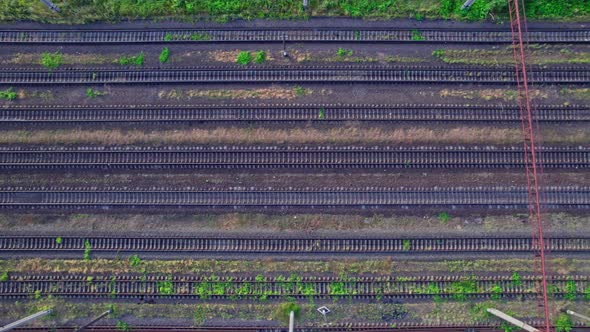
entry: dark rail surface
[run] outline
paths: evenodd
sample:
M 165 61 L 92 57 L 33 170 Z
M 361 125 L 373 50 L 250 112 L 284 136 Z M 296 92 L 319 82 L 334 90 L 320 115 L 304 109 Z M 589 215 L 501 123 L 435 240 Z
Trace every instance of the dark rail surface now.
M 86 243 L 90 243 L 93 253 L 145 252 L 198 253 L 273 253 L 296 254 L 323 253 L 356 253 L 360 254 L 373 253 L 426 253 L 430 254 L 462 252 L 529 252 L 534 250 L 532 239 L 527 237 L 503 237 L 467 238 L 463 237 L 453 238 L 444 237 L 438 238 L 277 238 L 219 237 L 137 237 L 133 236 L 123 237 L 90 237 L 60 236 L 59 244 L 55 236 L 0 236 L 0 253 L 9 254 L 15 252 L 38 252 L 58 254 L 64 252 L 83 252 L 86 248 Z M 590 252 L 590 237 L 553 237 L 545 239 L 546 249 L 552 252 Z
M 48 209 L 95 209 L 140 208 L 144 210 L 151 208 L 227 208 L 231 209 L 253 207 L 272 208 L 293 208 L 297 207 L 318 208 L 371 207 L 399 207 L 422 206 L 456 208 L 476 207 L 485 208 L 528 208 L 528 193 L 525 187 L 426 188 L 368 188 L 362 189 L 342 188 L 290 189 L 286 190 L 270 189 L 250 189 L 238 188 L 231 190 L 150 188 L 135 190 L 124 188 L 97 189 L 93 188 L 0 188 L 0 208 L 21 209 L 29 210 L 33 208 Z M 542 189 L 542 203 L 548 208 L 590 208 L 590 187 L 547 187 Z
M 61 69 L 52 71 L 6 70 L 0 71 L 0 84 L 20 85 L 51 84 L 134 84 L 157 83 L 302 83 L 306 82 L 359 83 L 490 83 L 497 84 L 502 83 L 515 84 L 515 73 L 512 68 L 500 69 L 464 68 L 454 69 L 435 67 L 414 68 L 372 67 L 332 67 L 316 66 L 295 68 L 291 67 L 234 68 L 229 67 L 157 69 L 113 70 L 96 68 L 92 69 Z M 556 68 L 530 72 L 529 79 L 531 83 L 566 84 L 590 83 L 590 70 L 583 68 Z
M 490 105 L 458 105 L 432 104 L 428 105 L 412 104 L 387 105 L 377 104 L 355 105 L 322 104 L 286 105 L 273 105 L 263 106 L 243 104 L 226 106 L 212 105 L 195 106 L 191 105 L 165 105 L 161 106 L 145 105 L 117 105 L 111 106 L 71 105 L 55 106 L 48 105 L 36 106 L 18 106 L 8 105 L 0 108 L 0 122 L 18 124 L 34 123 L 107 122 L 175 122 L 198 121 L 316 121 L 320 122 L 335 121 L 498 121 L 517 122 L 521 121 L 519 108 L 511 105 L 502 106 Z M 537 120 L 551 122 L 578 121 L 590 121 L 590 108 L 583 105 L 537 105 L 535 115 Z
M 355 29 L 337 28 L 284 28 L 276 29 L 238 28 L 234 29 L 153 29 L 131 30 L 93 30 L 89 29 L 67 30 L 0 30 L 0 43 L 21 44 L 90 44 L 108 43 L 112 44 L 147 43 L 205 43 L 236 42 L 240 43 L 255 42 L 361 42 L 386 43 L 512 43 L 512 37 L 510 29 L 475 29 L 471 28 L 459 29 L 434 29 L 430 28 L 422 29 L 400 28 L 359 28 Z M 586 29 L 529 29 L 528 42 L 549 43 L 590 43 L 590 30 Z
M 10 169 L 19 168 L 183 168 L 226 168 L 239 169 L 262 168 L 441 168 L 519 168 L 524 166 L 522 147 L 488 147 L 484 148 L 464 147 L 372 147 L 336 146 L 221 146 L 217 147 L 205 146 L 140 147 L 130 146 L 120 147 L 87 147 L 75 148 L 53 147 L 31 148 L 0 148 L 0 168 Z M 547 168 L 588 168 L 590 164 L 590 149 L 582 147 L 545 147 L 538 149 L 540 162 Z

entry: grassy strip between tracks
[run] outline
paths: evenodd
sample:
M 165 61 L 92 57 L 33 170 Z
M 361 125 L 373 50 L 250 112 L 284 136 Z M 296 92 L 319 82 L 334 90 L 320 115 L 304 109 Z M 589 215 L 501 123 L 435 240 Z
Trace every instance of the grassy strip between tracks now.
M 513 53 L 512 49 L 505 48 L 496 50 L 474 49 L 443 49 L 435 50 L 432 55 L 446 63 L 455 64 L 465 64 L 490 66 L 503 65 L 510 65 L 514 63 Z M 539 65 L 562 64 L 585 64 L 590 63 L 590 53 L 573 51 L 567 48 L 558 48 L 551 46 L 530 45 L 534 49 L 529 58 L 529 63 Z
M 234 0 L 230 1 L 210 0 L 108 0 L 100 1 L 78 0 L 53 0 L 62 10 L 60 14 L 52 12 L 40 2 L 21 0 L 6 0 L 0 3 L 0 21 L 29 20 L 56 23 L 85 23 L 99 21 L 116 21 L 128 19 L 145 18 L 159 19 L 172 18 L 184 19 L 207 18 L 223 21 L 241 18 L 246 19 L 262 18 L 267 19 L 300 19 L 315 16 L 331 16 L 360 17 L 370 19 L 413 18 L 418 20 L 429 19 L 451 19 L 473 21 L 488 19 L 505 20 L 508 16 L 507 2 L 503 0 L 477 0 L 470 10 L 461 10 L 462 0 L 424 0 L 420 1 L 402 0 L 311 0 L 308 11 L 304 10 L 301 0 Z M 527 0 L 526 9 L 529 19 L 582 20 L 590 17 L 590 6 L 586 0 Z
M 171 236 L 190 229 L 196 232 L 246 232 L 243 234 L 278 232 L 289 232 L 305 230 L 309 232 L 324 231 L 336 232 L 363 231 L 366 235 L 385 232 L 393 236 L 406 237 L 416 237 L 416 231 L 422 236 L 437 236 L 451 232 L 455 234 L 474 234 L 482 235 L 491 233 L 502 234 L 516 233 L 528 235 L 530 231 L 526 215 L 480 215 L 455 216 L 445 211 L 440 211 L 431 215 L 396 215 L 390 216 L 376 215 L 370 216 L 350 215 L 304 214 L 274 215 L 239 213 L 203 215 L 179 214 L 156 215 L 110 214 L 68 214 L 64 215 L 32 214 L 0 215 L 0 227 L 7 232 L 16 231 L 30 233 L 55 234 L 56 238 L 74 231 L 82 232 L 127 234 L 131 231 L 144 230 Z M 548 229 L 559 230 L 573 234 L 586 234 L 590 223 L 590 216 L 561 213 L 546 213 L 543 218 Z M 35 175 L 29 175 L 24 180 L 29 184 L 39 182 Z M 10 181 L 5 183 L 0 180 L 0 184 L 18 186 L 25 183 Z M 126 184 L 136 181 L 133 177 L 126 182 L 115 176 L 116 182 Z M 181 183 L 195 182 L 189 178 L 180 178 Z M 103 185 L 94 178 L 86 179 L 93 183 Z M 168 179 L 164 180 L 170 185 L 174 184 Z M 162 177 L 155 173 L 152 177 Z M 14 177 L 24 178 L 18 174 Z M 68 186 L 73 183 L 63 183 Z M 41 186 L 48 183 L 42 182 Z
M 14 320 L 44 309 L 54 308 L 55 314 L 40 321 L 43 326 L 53 326 L 66 323 L 72 324 L 71 320 L 80 319 L 86 321 L 110 308 L 115 312 L 100 324 L 117 324 L 118 321 L 127 322 L 132 328 L 134 324 L 148 324 L 151 319 L 183 320 L 184 324 L 193 324 L 197 326 L 207 325 L 222 320 L 234 320 L 234 326 L 249 320 L 257 325 L 272 321 L 284 321 L 280 311 L 281 305 L 277 303 L 250 304 L 242 303 L 152 304 L 141 304 L 117 302 L 111 303 L 107 301 L 77 303 L 55 298 L 43 297 L 37 300 L 12 303 L 0 303 L 0 317 L 7 320 Z M 539 313 L 534 301 L 507 301 L 423 303 L 390 304 L 380 303 L 364 303 L 360 305 L 343 300 L 338 302 L 321 303 L 307 302 L 299 302 L 300 316 L 297 323 L 303 325 L 324 323 L 324 318 L 316 310 L 319 306 L 327 305 L 332 312 L 327 316 L 329 322 L 335 324 L 354 323 L 384 323 L 394 327 L 403 322 L 430 324 L 445 324 L 466 325 L 476 323 L 500 325 L 500 321 L 485 313 L 485 308 L 492 307 L 513 314 L 522 319 L 535 319 Z M 571 306 L 572 302 L 554 301 L 551 306 L 556 318 L 559 310 Z M 589 313 L 583 311 L 576 310 L 584 314 Z
M 421 126 L 405 128 L 371 127 L 360 125 L 348 125 L 344 127 L 323 129 L 317 128 L 272 129 L 260 127 L 256 128 L 223 127 L 208 129 L 165 130 L 159 131 L 124 130 L 117 129 L 109 130 L 6 130 L 0 138 L 0 144 L 103 144 L 107 145 L 138 144 L 165 145 L 172 144 L 306 144 L 310 143 L 327 144 L 448 144 L 521 144 L 521 130 L 515 127 L 470 127 L 462 125 L 450 125 L 445 128 L 437 128 Z M 544 127 L 542 135 L 545 144 L 576 144 L 590 141 L 590 129 L 583 127 L 574 128 L 560 126 L 550 128 Z
M 196 273 L 204 275 L 215 274 L 229 274 L 240 273 L 254 276 L 271 277 L 282 276 L 287 278 L 293 274 L 305 275 L 317 274 L 337 276 L 342 274 L 355 275 L 375 275 L 394 276 L 457 273 L 467 275 L 490 272 L 498 274 L 520 273 L 525 274 L 534 272 L 533 260 L 523 259 L 473 260 L 460 260 L 438 261 L 425 263 L 421 261 L 389 260 L 355 260 L 333 261 L 329 260 L 309 261 L 275 260 L 270 259 L 258 260 L 217 260 L 213 259 L 191 260 L 145 260 L 138 256 L 122 257 L 114 260 L 106 259 L 82 259 L 82 252 L 79 260 L 38 259 L 0 260 L 0 273 L 36 273 L 80 273 L 93 274 L 144 273 L 181 274 Z M 588 260 L 555 258 L 550 260 L 549 264 L 553 273 L 564 274 L 590 274 L 590 265 Z M 88 257 L 92 257 L 91 243 Z

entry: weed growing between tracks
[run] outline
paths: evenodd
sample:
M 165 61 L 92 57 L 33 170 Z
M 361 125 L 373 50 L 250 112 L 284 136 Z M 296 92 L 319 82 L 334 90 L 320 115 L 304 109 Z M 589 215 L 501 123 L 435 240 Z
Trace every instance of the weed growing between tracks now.
M 53 53 L 44 52 L 41 57 L 40 64 L 42 65 L 46 68 L 51 70 L 56 69 L 62 65 L 63 63 L 63 55 L 60 51 Z
M 121 65 L 127 66 L 131 65 L 136 66 L 143 66 L 145 62 L 145 54 L 144 52 L 140 52 L 140 54 L 136 55 L 131 55 L 123 56 L 118 59 L 118 63 Z
M 0 91 L 0 99 L 8 100 L 11 101 L 16 99 L 18 95 L 16 94 L 18 93 L 14 92 L 12 87 L 8 88 L 8 89 Z
M 163 64 L 168 62 L 169 61 L 170 53 L 170 49 L 167 47 L 165 47 L 161 52 L 160 56 L 159 57 L 159 62 Z
M 86 92 L 86 96 L 89 98 L 95 98 L 101 96 L 107 95 L 107 92 L 101 91 L 91 88 L 87 88 Z
M 452 127 L 442 128 L 420 127 L 392 128 L 371 128 L 351 126 L 324 129 L 309 127 L 305 128 L 269 129 L 262 127 L 253 128 L 227 127 L 204 129 L 156 130 L 151 131 L 114 129 L 110 130 L 38 130 L 34 131 L 22 130 L 6 130 L 0 140 L 1 144 L 103 144 L 107 145 L 120 144 L 150 144 L 157 146 L 179 144 L 275 144 L 279 142 L 286 144 L 389 144 L 433 144 L 437 145 L 476 144 L 519 144 L 521 133 L 518 128 L 494 127 L 475 128 L 458 125 Z M 543 130 L 542 135 L 546 144 L 581 144 L 590 142 L 590 128 L 577 128 L 555 127 Z

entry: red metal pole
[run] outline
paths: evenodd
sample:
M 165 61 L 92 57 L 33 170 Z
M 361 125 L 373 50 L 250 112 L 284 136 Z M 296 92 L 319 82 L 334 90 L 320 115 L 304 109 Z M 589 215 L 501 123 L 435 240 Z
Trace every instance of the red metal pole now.
M 508 0 L 511 19 L 511 27 L 513 39 L 513 48 L 515 60 L 516 74 L 516 78 L 519 94 L 519 103 L 521 112 L 525 154 L 524 156 L 527 176 L 527 181 L 529 193 L 529 202 L 530 216 L 533 228 L 533 240 L 538 240 L 538 250 L 541 268 L 543 302 L 545 321 L 545 331 L 550 332 L 551 330 L 547 280 L 544 235 L 543 224 L 541 214 L 541 210 L 537 153 L 535 145 L 535 127 L 533 117 L 533 111 L 530 94 L 528 86 L 528 76 L 526 62 L 525 46 L 523 40 L 523 19 L 527 18 L 520 16 L 519 0 Z

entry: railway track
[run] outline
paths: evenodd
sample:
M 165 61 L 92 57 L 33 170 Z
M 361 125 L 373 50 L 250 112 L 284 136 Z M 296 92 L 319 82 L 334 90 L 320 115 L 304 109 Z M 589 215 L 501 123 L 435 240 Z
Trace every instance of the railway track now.
M 43 275 L 11 274 L 8 280 L 0 283 L 0 297 L 5 299 L 28 298 L 37 293 L 56 297 L 79 298 L 140 298 L 147 297 L 181 299 L 260 299 L 287 297 L 303 298 L 316 297 L 344 297 L 357 299 L 392 298 L 400 297 L 418 299 L 436 297 L 463 299 L 469 297 L 486 298 L 496 296 L 537 295 L 538 277 L 522 276 L 520 283 L 513 281 L 512 276 L 481 277 L 449 276 L 425 277 L 304 277 L 296 275 L 273 277 L 221 277 L 217 276 L 205 277 L 191 275 L 171 276 L 142 274 L 109 276 L 105 275 L 71 274 L 60 273 Z M 550 288 L 554 296 L 560 296 L 569 291 L 581 297 L 590 285 L 590 276 L 549 276 Z
M 505 330 L 493 325 L 488 324 L 484 324 L 464 326 L 459 326 L 441 323 L 445 325 L 430 325 L 418 323 L 401 321 L 395 323 L 396 327 L 392 329 L 392 323 L 332 323 L 328 326 L 298 325 L 293 330 L 299 332 L 375 332 L 379 331 L 396 332 L 505 332 Z M 134 329 L 142 331 L 153 332 L 232 332 L 236 331 L 241 332 L 288 332 L 288 328 L 261 326 L 244 327 L 218 326 L 189 327 L 181 326 L 156 326 L 134 325 Z M 121 329 L 115 326 L 91 326 L 84 329 L 84 331 L 93 332 L 119 332 Z M 73 332 L 77 327 L 61 326 L 59 327 L 52 327 L 51 330 L 57 332 Z M 13 331 L 47 331 L 48 327 L 28 327 L 26 328 L 17 328 Z M 586 327 L 574 324 L 573 332 L 581 332 L 590 331 L 590 327 Z M 537 326 L 541 325 L 541 321 L 537 322 L 527 321 L 528 325 Z
M 295 68 L 291 67 L 267 67 L 259 68 L 229 67 L 194 67 L 167 69 L 150 68 L 140 69 L 106 69 L 102 68 L 84 69 L 61 69 L 52 71 L 32 70 L 0 70 L 0 84 L 20 85 L 53 84 L 128 84 L 163 83 L 323 83 L 327 82 L 340 83 L 462 83 L 506 83 L 515 84 L 515 73 L 512 68 L 498 69 L 485 69 L 477 67 L 452 69 L 439 67 L 424 67 L 404 68 L 365 66 L 315 66 Z M 530 72 L 529 79 L 530 83 L 564 84 L 590 83 L 590 68 L 556 68 Z
M 106 43 L 110 44 L 149 43 L 204 43 L 235 42 L 239 43 L 252 42 L 370 42 L 390 43 L 403 42 L 425 43 L 434 42 L 457 43 L 512 43 L 512 37 L 510 29 L 447 29 L 367 28 L 350 29 L 330 28 L 293 28 L 271 29 L 238 28 L 234 29 L 159 29 L 125 30 L 92 30 L 88 29 L 66 30 L 0 30 L 0 43 L 11 44 L 92 44 Z M 532 43 L 590 43 L 590 29 L 556 29 L 529 29 L 528 41 Z
M 437 253 L 474 252 L 529 252 L 534 249 L 532 239 L 527 237 L 481 238 L 316 238 L 274 238 L 270 239 L 258 238 L 207 237 L 201 238 L 189 237 L 80 237 L 62 236 L 59 244 L 53 236 L 0 236 L 0 254 L 31 252 L 40 252 L 57 254 L 67 252 L 84 252 L 87 242 L 91 245 L 93 253 L 147 252 L 154 253 L 178 252 L 191 253 L 269 253 L 292 254 L 324 253 L 343 254 L 391 253 Z M 546 249 L 554 253 L 565 252 L 590 252 L 590 237 L 554 237 L 545 239 Z
M 172 188 L 146 188 L 140 189 L 118 188 L 21 188 L 0 188 L 0 209 L 22 209 L 28 212 L 34 209 L 96 209 L 109 210 L 117 208 L 140 208 L 144 210 L 152 208 L 228 208 L 232 209 L 253 207 L 262 208 L 291 208 L 304 207 L 308 208 L 383 207 L 397 208 L 424 207 L 466 208 L 471 207 L 502 209 L 519 209 L 528 207 L 528 193 L 525 187 L 426 188 L 367 188 L 363 189 L 337 188 L 264 189 L 244 188 L 226 189 Z M 590 187 L 548 187 L 543 189 L 543 204 L 548 208 L 590 208 Z
M 222 146 L 216 147 L 204 146 L 143 147 L 124 146 L 120 147 L 90 147 L 72 148 L 60 147 L 22 148 L 0 147 L 0 168 L 136 168 L 221 168 L 242 169 L 265 168 L 455 168 L 519 168 L 524 166 L 522 147 L 488 147 L 484 148 L 462 147 L 380 147 L 366 148 L 362 147 L 270 146 Z M 583 147 L 546 147 L 538 149 L 541 164 L 547 168 L 588 168 L 590 164 L 590 149 Z
M 375 104 L 363 105 L 312 104 L 304 105 L 277 105 L 261 106 L 245 104 L 241 105 L 206 105 L 200 106 L 186 105 L 176 106 L 170 105 L 162 106 L 138 105 L 90 106 L 91 105 L 61 106 L 8 106 L 0 107 L 0 123 L 69 123 L 106 122 L 156 122 L 219 121 L 398 121 L 498 121 L 517 122 L 521 121 L 519 108 L 514 106 L 476 105 L 418 105 L 414 104 L 384 105 Z M 590 121 L 590 107 L 582 105 L 538 105 L 536 115 L 537 121 L 552 122 L 579 121 Z

